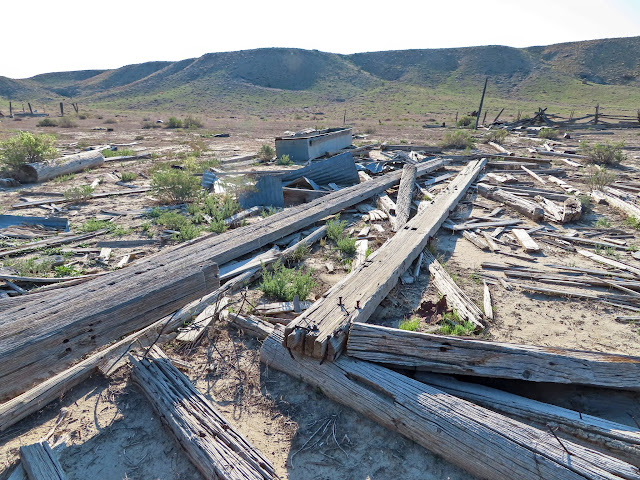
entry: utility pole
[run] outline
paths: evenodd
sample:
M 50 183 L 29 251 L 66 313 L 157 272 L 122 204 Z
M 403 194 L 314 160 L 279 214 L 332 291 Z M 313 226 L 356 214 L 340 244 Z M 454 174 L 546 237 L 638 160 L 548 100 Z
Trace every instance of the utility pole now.
M 480 105 L 477 113 L 476 118 L 475 130 L 479 129 L 478 128 L 479 119 L 482 109 L 488 81 L 488 77 L 486 77 L 482 95 Z

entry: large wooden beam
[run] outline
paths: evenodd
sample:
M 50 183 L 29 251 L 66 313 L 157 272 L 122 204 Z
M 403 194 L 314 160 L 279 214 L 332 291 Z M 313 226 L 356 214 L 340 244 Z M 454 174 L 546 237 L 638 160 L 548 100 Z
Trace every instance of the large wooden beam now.
M 283 335 L 277 330 L 264 341 L 260 354 L 262 362 L 271 368 L 283 371 L 316 387 L 332 400 L 348 406 L 391 430 L 396 431 L 476 476 L 492 480 L 589 479 L 639 479 L 640 475 L 634 466 L 564 439 L 561 444 L 551 432 L 540 430 L 460 399 L 381 366 L 343 356 L 335 362 L 320 363 L 315 359 L 293 355 L 282 345 Z
M 19 301 L 14 302 L 2 301 L 12 306 L 4 311 L 0 325 L 0 401 L 5 401 L 71 366 L 84 355 L 121 337 L 146 326 L 181 307 L 186 303 L 199 298 L 219 287 L 218 268 L 214 262 L 202 261 L 199 268 L 185 269 L 175 263 L 165 265 L 160 259 L 122 269 L 126 272 L 116 281 L 109 275 L 98 277 L 97 282 L 104 287 L 96 290 L 96 279 L 77 286 L 83 294 L 74 298 L 67 295 L 65 290 L 32 295 L 33 300 L 24 303 L 29 307 L 21 306 Z
M 535 221 L 542 221 L 544 218 L 544 209 L 536 203 L 524 199 L 497 187 L 486 184 L 480 183 L 478 185 L 478 193 L 483 196 L 492 200 L 503 203 Z
M 569 435 L 589 443 L 596 448 L 603 448 L 612 455 L 636 466 L 640 466 L 640 429 L 632 427 L 550 404 L 534 400 L 486 386 L 460 381 L 448 376 L 426 372 L 416 372 L 414 378 L 456 396 L 498 412 L 540 425 L 548 424 Z
M 629 390 L 640 391 L 640 357 L 547 347 L 510 344 L 422 333 L 359 323 L 354 323 L 351 327 L 347 349 L 348 355 L 360 359 L 397 367 L 443 373 L 566 384 L 578 384 Z
M 416 167 L 412 164 L 405 164 L 402 171 L 402 175 L 398 192 L 396 207 L 396 216 L 395 223 L 393 226 L 393 231 L 398 231 L 406 224 L 409 219 L 412 199 L 416 176 Z
M 66 480 L 66 476 L 56 456 L 46 441 L 20 447 L 21 463 L 28 480 Z
M 345 344 L 349 324 L 354 321 L 366 321 L 380 303 L 397 283 L 398 279 L 417 258 L 465 193 L 485 164 L 487 160 L 471 161 L 447 187 L 440 192 L 431 204 L 420 212 L 378 250 L 341 282 L 336 285 L 303 314 L 287 326 L 285 337 L 286 346 L 291 349 L 317 358 L 333 360 L 339 356 Z
M 49 180 L 59 176 L 77 172 L 90 168 L 98 167 L 104 163 L 105 159 L 100 151 L 92 150 L 47 161 L 23 164 L 16 172 L 17 179 L 24 183 L 30 183 L 41 182 Z
M 183 374 L 176 369 L 158 347 L 153 347 L 145 359 L 132 356 L 133 372 L 132 379 L 143 391 L 168 428 L 194 464 L 206 479 L 215 480 L 265 480 L 278 478 L 270 461 L 233 427 L 210 401 L 199 392 Z

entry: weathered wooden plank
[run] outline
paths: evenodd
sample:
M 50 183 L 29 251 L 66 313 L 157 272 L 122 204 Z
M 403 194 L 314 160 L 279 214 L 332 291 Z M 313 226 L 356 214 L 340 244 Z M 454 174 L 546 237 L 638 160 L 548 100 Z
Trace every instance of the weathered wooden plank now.
M 550 432 L 542 431 L 452 396 L 383 367 L 343 356 L 335 362 L 319 362 L 315 359 L 292 355 L 282 344 L 283 336 L 277 329 L 265 341 L 261 349 L 261 361 L 271 368 L 281 370 L 318 388 L 331 399 L 348 406 L 386 427 L 403 435 L 476 476 L 494 480 L 535 480 L 550 478 L 566 480 L 640 478 L 634 466 L 569 441 L 562 441 L 571 454 L 567 453 Z
M 628 271 L 640 277 L 640 269 L 624 263 L 602 256 L 586 250 L 578 249 L 577 253 L 597 262 L 604 264 L 623 270 Z
M 402 171 L 402 175 L 398 192 L 396 207 L 396 217 L 394 225 L 394 231 L 397 231 L 405 225 L 409 219 L 412 199 L 416 175 L 416 166 L 413 164 L 405 164 Z
M 431 280 L 439 293 L 447 297 L 447 305 L 456 311 L 461 320 L 468 321 L 474 324 L 478 330 L 484 329 L 483 314 L 475 304 L 459 287 L 434 256 L 428 251 L 423 252 L 424 263 L 428 268 L 431 275 Z
M 467 230 L 463 230 L 463 237 L 474 245 L 481 250 L 488 250 L 489 248 L 488 244 L 476 234 Z
M 424 372 L 415 372 L 414 378 L 451 394 L 495 411 L 527 421 L 532 421 L 538 424 L 546 424 L 567 434 L 589 443 L 596 448 L 602 448 L 612 455 L 636 466 L 640 466 L 640 433 L 639 429 L 554 405 L 534 400 L 486 386 L 461 381 L 449 376 Z
M 107 230 L 99 230 L 97 231 L 83 234 L 75 235 L 61 234 L 56 237 L 24 244 L 16 248 L 4 250 L 0 250 L 0 257 L 9 256 L 24 253 L 42 248 L 83 241 L 96 236 L 101 235 L 107 232 Z
M 527 252 L 538 252 L 540 249 L 539 245 L 534 241 L 524 229 L 514 228 L 512 232 L 518 242 L 523 248 Z
M 108 192 L 94 193 L 88 199 L 103 198 L 113 196 L 146 193 L 152 189 L 149 187 L 140 187 L 133 189 L 112 191 Z M 34 206 L 45 205 L 52 203 L 65 203 L 75 201 L 71 199 L 55 197 L 57 198 L 51 198 L 17 203 L 12 205 L 12 208 L 26 208 Z
M 56 456 L 51 449 L 46 441 L 20 447 L 21 464 L 29 480 L 66 480 L 66 476 Z
M 354 322 L 351 328 L 347 350 L 348 355 L 364 360 L 401 367 L 442 373 L 524 380 L 535 382 L 590 385 L 618 389 L 640 391 L 640 357 L 547 347 L 509 344 L 414 332 Z
M 490 291 L 486 281 L 483 282 L 484 291 L 483 298 L 484 314 L 489 320 L 493 320 L 494 318 L 492 302 Z
M 444 190 L 440 192 L 430 206 L 419 213 L 359 267 L 312 305 L 310 309 L 287 326 L 286 335 L 287 347 L 295 351 L 301 351 L 308 355 L 331 360 L 339 356 L 345 343 L 346 330 L 351 321 L 366 321 L 380 303 L 396 284 L 399 278 L 426 247 L 430 237 L 434 235 L 452 210 L 465 193 L 487 161 L 471 161 Z
M 132 378 L 145 394 L 166 425 L 190 459 L 206 479 L 217 480 L 261 480 L 278 478 L 270 461 L 230 424 L 216 407 L 199 392 L 183 374 L 176 369 L 158 347 L 154 346 L 148 353 L 147 358 L 130 357 L 133 367 Z
M 538 175 L 534 172 L 527 168 L 527 167 L 523 165 L 521 166 L 522 170 L 523 170 L 533 178 L 540 183 L 542 183 L 544 186 L 546 183 L 546 181 L 544 180 Z

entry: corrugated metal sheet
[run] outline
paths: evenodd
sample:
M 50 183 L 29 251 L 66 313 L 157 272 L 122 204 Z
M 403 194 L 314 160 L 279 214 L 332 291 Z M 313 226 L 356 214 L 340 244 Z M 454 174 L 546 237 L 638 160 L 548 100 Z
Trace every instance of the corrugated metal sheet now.
M 29 225 L 42 225 L 49 228 L 53 228 L 57 230 L 65 231 L 69 230 L 68 218 L 52 217 L 20 216 L 8 215 L 0 215 L 0 228 L 5 228 L 10 226 Z
M 240 194 L 238 200 L 241 207 L 245 209 L 255 206 L 263 206 L 284 207 L 284 198 L 281 178 L 268 175 L 260 177 L 256 183 L 255 187 L 251 190 Z
M 304 176 L 320 185 L 326 185 L 330 183 L 335 183 L 339 185 L 351 185 L 359 183 L 359 178 L 352 155 L 349 151 L 322 161 L 316 162 L 308 166 L 283 174 L 279 177 L 285 185 L 292 181 Z

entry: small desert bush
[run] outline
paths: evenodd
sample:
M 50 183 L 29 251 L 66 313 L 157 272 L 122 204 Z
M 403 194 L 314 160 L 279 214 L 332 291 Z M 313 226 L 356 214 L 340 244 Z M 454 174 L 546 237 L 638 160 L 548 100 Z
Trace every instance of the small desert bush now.
M 465 131 L 457 130 L 453 132 L 447 132 L 444 136 L 441 146 L 444 148 L 462 149 L 473 148 L 475 144 L 469 132 Z
M 474 118 L 470 116 L 463 116 L 457 121 L 456 125 L 459 127 L 467 127 L 471 125 L 471 124 L 475 122 Z
M 190 116 L 186 116 L 188 117 L 185 117 L 182 123 L 184 128 L 188 129 L 193 128 L 202 128 L 203 126 L 203 122 L 198 118 Z
M 610 165 L 618 165 L 627 158 L 622 150 L 624 146 L 624 142 L 616 143 L 607 142 L 605 143 L 597 143 L 592 146 L 585 143 L 581 147 L 582 150 L 587 157 L 590 163 Z
M 107 230 L 107 232 L 114 236 L 118 236 L 119 237 L 131 233 L 131 230 L 115 223 L 106 220 L 88 219 L 85 223 L 78 226 L 77 229 L 81 232 L 87 233 L 96 231 L 101 230 Z
M 327 233 L 327 237 L 335 242 L 344 236 L 344 231 L 347 225 L 347 221 L 341 221 L 339 214 L 333 219 L 326 221 Z
M 77 127 L 77 123 L 70 118 L 68 117 L 62 117 L 57 122 L 59 127 L 64 128 L 73 128 Z
M 258 158 L 263 161 L 268 161 L 272 160 L 275 155 L 275 150 L 271 146 L 267 144 L 263 144 L 257 154 Z
M 609 171 L 603 167 L 599 167 L 595 165 L 590 165 L 586 170 L 586 174 L 585 183 L 589 186 L 591 190 L 604 190 L 604 188 L 611 184 L 615 181 L 616 177 L 615 173 Z
M 125 148 L 123 149 L 114 150 L 110 149 L 106 149 L 101 152 L 105 158 L 117 157 L 122 156 L 128 156 L 135 155 L 136 152 L 134 150 Z
M 356 244 L 356 240 L 357 239 L 345 236 L 337 240 L 336 245 L 339 251 L 345 255 L 350 256 L 354 255 L 357 249 Z
M 287 154 L 283 155 L 276 160 L 276 164 L 285 166 L 292 165 L 293 163 L 293 161 L 291 161 L 289 155 L 285 155 Z
M 123 172 L 121 176 L 122 181 L 125 182 L 130 182 L 136 179 L 138 175 L 134 172 Z
M 296 295 L 301 301 L 306 299 L 314 288 L 316 284 L 312 277 L 312 271 L 304 271 L 300 269 L 287 268 L 279 261 L 273 265 L 273 271 L 270 271 L 263 265 L 262 277 L 263 279 L 259 287 L 267 297 L 284 301 L 292 301 Z
M 83 185 L 81 186 L 71 187 L 64 192 L 64 198 L 73 203 L 78 203 L 83 202 L 87 200 L 92 196 L 94 189 L 89 185 Z
M 548 139 L 557 139 L 559 135 L 559 131 L 555 129 L 546 127 L 544 127 L 539 131 L 538 136 L 539 138 Z
M 72 265 L 60 265 L 54 267 L 55 277 L 67 277 L 78 276 L 82 274 L 82 270 L 78 270 Z
M 156 198 L 163 203 L 180 203 L 194 200 L 199 194 L 201 190 L 200 179 L 189 172 L 177 169 L 168 168 L 164 168 L 153 172 L 151 182 L 151 190 Z
M 445 313 L 441 322 L 440 333 L 444 335 L 469 336 L 475 331 L 475 325 L 471 322 L 462 320 L 454 309 L 453 311 Z
M 146 129 L 153 129 L 162 128 L 162 124 L 157 123 L 152 121 L 143 121 L 141 125 L 141 128 Z
M 10 260 L 4 263 L 16 271 L 19 276 L 26 276 L 37 277 L 46 276 L 51 270 L 53 265 L 53 261 L 45 257 L 38 258 L 36 257 L 32 257 L 25 259 L 19 259 L 14 261 Z
M 36 126 L 39 127 L 55 127 L 59 124 L 53 119 L 49 118 L 45 118 L 37 122 Z
M 297 247 L 291 255 L 290 259 L 294 262 L 299 262 L 304 260 L 309 254 L 311 250 L 310 246 L 306 243 L 302 243 Z
M 21 131 L 12 137 L 0 143 L 0 161 L 10 170 L 16 169 L 24 163 L 30 163 L 43 161 L 54 157 L 59 153 L 54 146 L 55 142 L 55 136 L 42 134 L 42 135 Z
M 118 121 L 114 118 L 108 118 L 103 121 L 103 124 L 116 124 L 117 122 Z
M 419 322 L 420 324 L 419 318 L 414 317 L 410 319 L 405 319 L 401 321 L 398 327 L 398 328 L 402 330 L 413 331 L 417 331 L 419 327 Z
M 175 117 L 170 117 L 167 122 L 166 127 L 170 129 L 183 128 L 183 121 Z
M 508 134 L 507 130 L 501 129 L 497 129 L 487 132 L 483 137 L 483 142 L 486 143 L 490 142 L 501 143 L 504 141 Z

